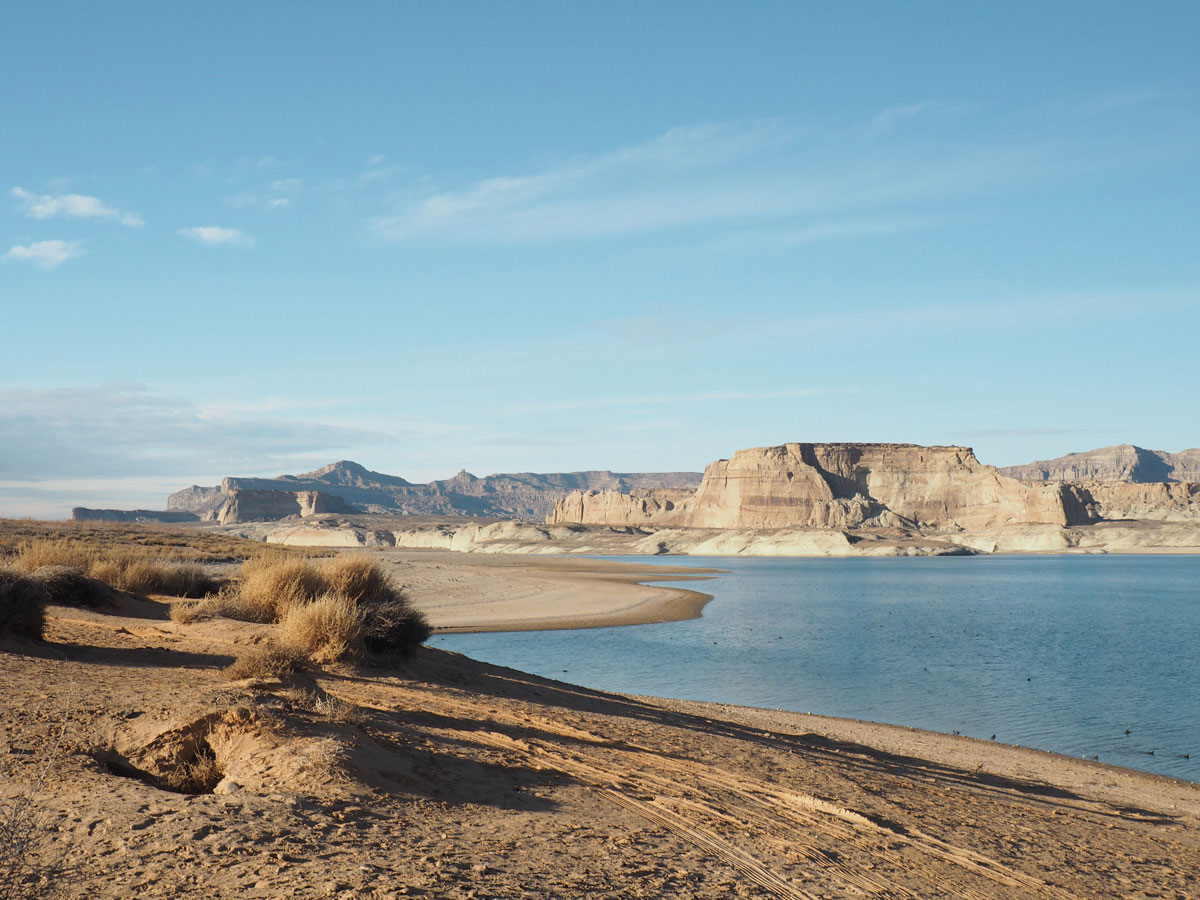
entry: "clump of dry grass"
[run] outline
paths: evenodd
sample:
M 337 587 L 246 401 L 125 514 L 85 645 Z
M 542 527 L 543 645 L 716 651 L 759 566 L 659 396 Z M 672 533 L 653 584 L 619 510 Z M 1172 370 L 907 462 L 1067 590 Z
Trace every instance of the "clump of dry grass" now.
M 342 595 L 359 605 L 369 605 L 395 600 L 399 593 L 379 564 L 368 556 L 360 555 L 343 555 L 321 565 L 319 571 L 325 582 L 328 591 Z
M 57 605 L 78 607 L 99 608 L 111 602 L 112 596 L 109 588 L 99 581 L 88 577 L 81 569 L 62 565 L 41 566 L 32 576 L 41 586 L 45 594 L 47 603 Z
M 309 667 L 310 659 L 307 653 L 300 647 L 271 642 L 248 648 L 238 655 L 235 661 L 223 671 L 230 681 L 251 678 L 285 677 L 303 671 Z
M 326 662 L 360 655 L 364 652 L 401 655 L 427 639 L 431 631 L 423 615 L 409 605 L 401 588 L 394 586 L 379 563 L 365 556 L 344 556 L 320 566 L 286 553 L 266 552 L 244 562 L 240 584 L 204 598 L 197 604 L 172 606 L 172 619 L 186 623 L 210 614 L 262 623 L 279 622 L 281 641 L 304 649 L 317 660 Z
M 46 596 L 41 586 L 35 579 L 16 571 L 0 568 L 0 633 L 5 633 L 41 639 L 44 633 Z
M 309 603 L 297 605 L 289 609 L 281 621 L 281 638 L 285 643 L 305 648 L 317 662 L 329 662 L 359 654 L 363 648 L 363 610 L 351 599 L 336 593 L 326 593 Z
M 268 552 L 252 558 L 243 563 L 241 581 L 238 594 L 250 621 L 269 622 L 281 620 L 291 608 L 311 602 L 329 589 L 325 579 L 308 561 L 277 552 Z

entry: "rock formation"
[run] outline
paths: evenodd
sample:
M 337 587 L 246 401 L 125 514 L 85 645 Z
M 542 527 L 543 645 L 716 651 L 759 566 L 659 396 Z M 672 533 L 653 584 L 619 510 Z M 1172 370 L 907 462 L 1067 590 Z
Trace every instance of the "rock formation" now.
M 793 443 L 739 451 L 731 458 L 710 463 L 696 492 L 689 498 L 661 498 L 652 494 L 573 493 L 559 502 L 547 521 L 553 524 L 674 525 L 698 528 L 738 529 L 896 527 L 969 530 L 1028 523 L 1062 526 L 1092 521 L 1087 502 L 1066 485 L 1028 485 L 1002 475 L 993 467 L 980 464 L 969 448 L 886 444 L 834 443 L 823 444 Z
M 1200 449 L 1189 449 L 1177 453 L 1149 450 L 1130 444 L 1122 444 L 1079 453 L 1074 453 L 1055 459 L 998 469 L 1005 476 L 1028 482 L 1121 482 L 1144 483 L 1169 482 L 1200 482 Z
M 375 472 L 350 461 L 340 461 L 309 473 L 268 478 L 225 477 L 220 487 L 193 486 L 171 495 L 167 508 L 191 511 L 203 516 L 214 514 L 234 491 L 261 491 L 290 492 L 309 490 L 339 498 L 364 513 L 544 519 L 554 508 L 555 502 L 575 490 L 610 490 L 625 491 L 662 488 L 694 490 L 701 478 L 700 473 L 615 473 L 607 471 L 544 474 L 530 473 L 505 474 L 477 477 L 464 470 L 449 479 L 416 485 L 402 478 Z
M 206 520 L 224 524 L 277 520 L 291 516 L 308 517 L 322 513 L 350 514 L 357 511 L 338 496 L 316 491 L 255 490 L 238 488 L 227 492 L 221 505 L 207 514 Z

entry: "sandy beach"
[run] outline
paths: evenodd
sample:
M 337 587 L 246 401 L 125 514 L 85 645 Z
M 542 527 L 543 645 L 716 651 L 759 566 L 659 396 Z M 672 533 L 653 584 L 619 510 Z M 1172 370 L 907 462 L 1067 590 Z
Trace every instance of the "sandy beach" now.
M 268 639 L 276 626 L 215 619 L 183 625 L 167 618 L 167 599 L 151 596 L 103 612 L 53 607 L 45 644 L 7 640 L 0 655 L 6 798 L 24 793 L 46 838 L 45 854 L 63 854 L 66 895 L 98 897 L 359 897 L 382 898 L 737 897 L 1190 898 L 1200 895 L 1200 786 L 1034 751 L 915 730 L 762 710 L 617 695 L 547 680 L 425 647 L 401 666 L 329 666 L 295 676 L 228 682 L 221 670 L 240 650 Z M 664 574 L 590 560 L 477 557 L 389 550 L 384 558 L 438 628 L 468 630 L 653 621 L 695 614 L 703 599 L 637 583 Z M 163 776 L 201 742 L 210 749 L 221 778 L 210 792 L 165 791 Z

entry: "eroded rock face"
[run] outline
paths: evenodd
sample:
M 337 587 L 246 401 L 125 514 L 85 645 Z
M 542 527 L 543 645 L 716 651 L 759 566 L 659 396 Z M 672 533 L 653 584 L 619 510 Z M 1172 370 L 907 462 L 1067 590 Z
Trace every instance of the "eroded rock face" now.
M 350 514 L 357 511 L 338 496 L 315 491 L 292 491 L 234 489 L 227 492 L 221 505 L 210 514 L 210 520 L 223 524 L 233 524 L 245 522 L 278 520 L 290 516 L 310 517 L 320 513 Z
M 1019 480 L 1035 482 L 1120 482 L 1143 483 L 1170 482 L 1200 482 L 1200 449 L 1183 450 L 1177 453 L 1149 450 L 1130 444 L 1122 444 L 1079 453 L 1074 453 L 1055 459 L 1030 463 L 1026 465 L 1007 467 L 998 470 L 1003 474 Z
M 207 488 L 194 486 L 171 495 L 168 508 L 192 511 L 211 520 L 233 490 L 292 492 L 310 490 L 339 497 L 362 512 L 380 514 L 470 516 L 542 520 L 553 510 L 555 502 L 574 491 L 630 491 L 659 488 L 693 490 L 700 484 L 700 473 L 616 473 L 609 471 L 590 471 L 567 473 L 514 473 L 477 477 L 464 470 L 449 479 L 414 485 L 403 478 L 371 471 L 356 463 L 342 460 L 308 473 L 270 478 L 226 477 L 220 487 Z
M 1090 507 L 1093 518 L 1111 521 L 1124 520 L 1190 521 L 1200 520 L 1200 483 L 1146 483 L 1095 482 L 1072 486 L 1082 502 Z
M 558 504 L 548 521 L 552 523 L 628 525 L 649 523 L 728 529 L 907 527 L 976 529 L 1023 523 L 1080 524 L 1090 520 L 1088 507 L 1061 485 L 1025 485 L 980 463 L 969 448 L 887 444 L 835 443 L 821 444 L 793 443 L 743 450 L 707 466 L 700 488 L 690 500 L 674 500 L 670 510 L 649 496 L 573 493 Z

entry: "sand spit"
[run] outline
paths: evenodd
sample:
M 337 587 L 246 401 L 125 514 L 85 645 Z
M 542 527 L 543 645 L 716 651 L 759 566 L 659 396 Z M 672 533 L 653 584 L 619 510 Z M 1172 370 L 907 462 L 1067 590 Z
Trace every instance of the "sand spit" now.
M 296 676 L 227 683 L 220 671 L 241 649 L 267 639 L 275 627 L 217 619 L 184 625 L 168 620 L 165 598 L 149 598 L 101 611 L 51 607 L 46 643 L 0 643 L 3 796 L 25 795 L 49 856 L 64 856 L 66 895 L 100 898 L 231 897 L 445 898 L 730 897 L 1192 898 L 1200 895 L 1200 788 L 1193 784 L 991 743 L 895 728 L 760 710 L 621 696 L 554 682 L 425 648 L 400 667 L 333 667 Z M 512 591 L 550 594 L 553 570 L 527 571 L 530 560 L 462 568 L 437 556 L 411 562 L 414 600 L 460 584 L 464 595 L 445 603 L 442 620 L 467 624 L 467 594 Z M 584 573 L 559 572 L 578 596 L 631 588 L 585 565 Z

